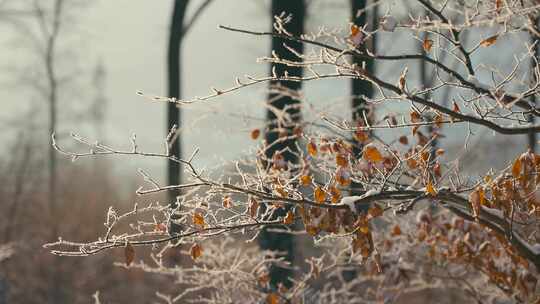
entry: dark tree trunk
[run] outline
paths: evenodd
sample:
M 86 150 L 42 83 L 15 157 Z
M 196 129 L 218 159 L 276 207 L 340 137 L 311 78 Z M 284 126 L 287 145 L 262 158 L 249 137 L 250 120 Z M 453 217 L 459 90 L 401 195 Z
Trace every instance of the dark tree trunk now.
M 534 152 L 536 150 L 537 140 L 536 132 L 532 132 L 528 134 L 528 146 L 530 150 Z M 532 37 L 531 43 L 536 43 L 534 46 L 534 55 L 537 61 L 540 59 L 540 39 L 537 37 Z M 537 68 L 535 61 L 531 59 L 531 73 L 530 73 L 532 81 L 536 82 L 539 79 L 536 79 L 536 74 L 534 73 L 534 69 Z M 531 124 L 535 124 L 535 116 L 529 114 L 528 119 Z M 535 105 L 537 104 L 537 100 L 536 95 L 532 95 L 531 102 Z M 539 22 L 539 17 L 535 21 L 536 30 L 540 29 Z
M 365 126 L 365 121 L 364 117 L 370 120 L 372 113 L 370 113 L 366 98 L 372 97 L 373 93 L 373 89 L 372 85 L 369 81 L 358 79 L 351 79 L 352 111 L 352 118 L 355 125 L 360 126 Z M 364 27 L 367 22 L 367 16 L 366 11 L 359 15 L 358 12 L 366 8 L 367 0 L 351 0 L 351 19 L 354 24 L 360 28 Z M 354 141 L 353 152 L 357 159 L 360 158 L 363 145 L 355 139 L 352 140 Z M 350 194 L 353 195 L 359 195 L 362 189 L 360 184 L 352 183 L 351 186 L 352 190 Z M 374 64 L 373 60 L 365 60 L 365 66 L 368 71 L 372 73 L 374 70 Z M 353 57 L 352 61 L 359 66 L 362 66 L 364 61 L 357 57 Z M 373 37 L 371 42 L 372 51 L 374 51 L 375 42 Z
M 168 71 L 168 97 L 181 98 L 181 50 L 184 31 L 183 27 L 188 0 L 175 0 L 170 28 L 170 34 L 169 38 L 167 63 Z M 172 161 L 167 161 L 167 181 L 168 185 L 179 185 L 181 182 L 181 167 L 179 163 Z M 167 105 L 167 119 L 166 130 L 168 133 L 173 125 L 180 126 L 180 109 L 172 102 Z M 181 158 L 181 141 L 179 137 L 174 136 L 174 140 L 169 148 L 170 154 L 177 158 Z M 176 207 L 176 197 L 179 193 L 175 191 L 169 191 L 169 201 L 173 207 Z
M 369 81 L 358 79 L 351 79 L 351 95 L 352 119 L 355 126 L 365 126 L 365 120 L 367 119 L 370 125 L 372 121 L 372 110 L 367 103 L 366 98 L 373 97 L 373 86 Z M 359 11 L 366 9 L 367 0 L 350 0 L 351 8 L 351 19 L 354 24 L 360 28 L 362 28 L 368 23 L 367 14 L 364 10 L 360 15 Z M 353 63 L 359 66 L 365 65 L 366 70 L 373 74 L 374 71 L 374 64 L 373 60 L 368 60 L 364 61 L 357 57 L 352 58 Z M 353 137 L 353 152 L 356 159 L 360 159 L 364 143 L 358 140 L 358 136 Z M 352 182 L 351 187 L 350 195 L 361 195 L 364 190 L 360 183 Z M 347 270 L 342 273 L 344 280 L 349 281 L 353 280 L 357 275 L 356 270 Z M 358 47 L 365 48 L 369 48 L 374 54 L 376 45 L 375 36 L 373 36 L 371 41 L 367 41 L 366 44 Z M 366 212 L 370 205 L 361 206 L 361 211 Z M 378 16 L 374 11 L 373 20 Z
M 286 111 L 290 120 L 284 123 L 278 124 L 274 111 L 266 110 L 267 128 L 265 135 L 266 144 L 270 145 L 278 140 L 280 133 L 286 131 L 289 136 L 293 133 L 293 129 L 300 120 L 300 100 L 291 97 L 289 93 L 285 96 L 276 91 L 285 91 L 294 92 L 301 89 L 301 82 L 279 81 L 274 81 L 269 84 L 271 92 L 268 97 L 270 107 Z M 272 24 L 274 20 L 273 16 L 280 15 L 283 11 L 287 14 L 292 14 L 292 21 L 286 25 L 287 31 L 296 36 L 300 35 L 304 32 L 305 5 L 304 0 L 273 0 L 271 6 Z M 262 249 L 283 252 L 285 260 L 293 262 L 293 235 L 270 232 L 264 228 L 258 240 Z M 299 162 L 293 152 L 298 151 L 295 139 L 290 139 L 273 146 L 265 151 L 266 158 L 271 160 L 275 153 L 279 151 L 286 162 L 293 164 Z M 297 57 L 284 47 L 284 44 L 292 48 L 298 53 L 303 54 L 303 44 L 273 37 L 270 48 L 282 59 L 296 61 Z M 292 285 L 289 279 L 292 274 L 291 270 L 275 266 L 272 266 L 270 270 L 271 283 L 274 287 L 281 283 L 287 286 Z M 277 75 L 282 77 L 287 71 L 290 76 L 302 76 L 302 67 L 288 67 L 278 64 L 271 64 L 271 72 L 274 68 Z M 287 210 L 281 209 L 275 216 L 284 216 Z

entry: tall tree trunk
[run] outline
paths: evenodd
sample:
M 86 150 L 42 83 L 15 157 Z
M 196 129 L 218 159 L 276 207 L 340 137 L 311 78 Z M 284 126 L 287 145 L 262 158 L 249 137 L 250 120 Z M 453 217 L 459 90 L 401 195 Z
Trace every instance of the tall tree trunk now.
M 265 138 L 266 144 L 273 145 L 264 152 L 268 160 L 272 159 L 276 153 L 280 153 L 286 162 L 293 164 L 299 162 L 294 152 L 298 151 L 296 139 L 289 139 L 278 144 L 271 144 L 277 141 L 281 132 L 286 131 L 288 135 L 292 135 L 294 127 L 300 122 L 300 101 L 289 94 L 284 95 L 276 91 L 286 91 L 293 94 L 301 89 L 301 83 L 288 81 L 271 81 L 270 86 L 271 92 L 268 97 L 268 106 L 278 111 L 285 111 L 290 121 L 278 123 L 275 112 L 269 109 L 266 113 L 267 127 Z M 304 28 L 304 22 L 306 9 L 304 0 L 273 0 L 271 4 L 272 24 L 274 20 L 272 16 L 279 16 L 284 12 L 292 15 L 292 20 L 286 26 L 288 32 L 296 36 L 302 35 Z M 293 235 L 271 232 L 264 228 L 260 236 L 259 242 L 262 249 L 283 252 L 285 260 L 293 262 Z M 295 61 L 299 59 L 284 46 L 285 44 L 293 49 L 299 54 L 303 54 L 303 44 L 296 42 L 272 37 L 271 48 L 280 59 Z M 291 285 L 290 278 L 292 274 L 291 270 L 272 265 L 270 270 L 271 286 L 277 286 L 280 282 L 287 286 Z M 287 67 L 283 65 L 271 63 L 271 71 L 275 70 L 276 75 L 283 76 L 286 70 L 290 76 L 302 76 L 302 67 Z M 282 208 L 275 216 L 283 216 L 288 211 Z
M 528 146 L 530 150 L 534 152 L 536 149 L 537 142 L 537 138 L 536 134 L 533 130 L 532 132 L 528 134 Z M 536 60 L 540 60 L 540 39 L 536 36 L 531 38 L 531 43 L 536 43 L 534 46 L 534 55 Z M 536 61 L 531 59 L 531 78 L 533 82 L 540 81 L 536 78 L 536 74 L 534 73 L 534 69 L 538 67 Z M 535 124 L 535 116 L 529 114 L 528 119 L 531 124 Z M 536 18 L 534 22 L 537 31 L 540 27 L 539 24 L 540 18 Z M 537 100 L 536 95 L 532 95 L 531 102 L 535 105 L 537 105 Z
M 372 114 L 365 99 L 373 96 L 373 85 L 368 81 L 360 79 L 351 79 L 351 92 L 352 98 L 351 102 L 352 110 L 352 119 L 355 126 L 365 126 L 365 118 L 370 122 Z M 364 11 L 368 0 L 350 0 L 351 8 L 351 19 L 354 24 L 360 28 L 363 28 L 367 23 L 367 13 Z M 353 57 L 352 60 L 354 64 L 361 66 L 365 63 L 366 70 L 372 73 L 374 72 L 374 64 L 373 60 L 367 60 L 365 61 L 357 57 Z M 353 152 L 357 159 L 360 158 L 363 147 L 363 143 L 359 141 L 357 136 L 352 140 L 354 141 Z M 352 183 L 351 188 L 353 189 L 350 194 L 353 195 L 359 195 L 361 192 L 361 185 L 357 183 Z M 372 49 L 372 52 L 375 52 L 375 37 L 372 37 L 371 45 Z
M 184 34 L 184 22 L 188 0 L 175 0 L 170 28 L 170 33 L 168 47 L 167 68 L 168 66 L 168 97 L 181 98 L 181 51 Z M 169 160 L 167 163 L 168 185 L 179 185 L 181 182 L 181 167 L 179 163 Z M 167 105 L 167 121 L 166 130 L 168 133 L 173 125 L 180 127 L 180 109 L 172 102 Z M 181 139 L 175 134 L 174 139 L 169 148 L 170 154 L 177 158 L 181 158 Z M 175 191 L 169 191 L 169 201 L 172 207 L 176 209 L 176 198 L 179 192 Z
M 368 81 L 360 79 L 351 79 L 351 96 L 352 118 L 354 125 L 360 127 L 366 125 L 365 121 L 367 118 L 369 125 L 372 122 L 373 110 L 367 103 L 366 98 L 372 98 L 374 90 L 372 84 Z M 368 16 L 366 10 L 367 0 L 350 0 L 351 16 L 352 23 L 362 29 L 368 22 Z M 369 131 L 366 132 L 360 132 L 353 136 L 353 152 L 356 159 L 360 159 L 363 148 L 363 140 Z M 374 61 L 370 59 L 365 61 L 357 57 L 352 58 L 353 63 L 359 66 L 365 65 L 366 70 L 373 74 L 374 71 Z M 351 187 L 350 195 L 361 195 L 364 189 L 360 183 L 352 182 Z M 344 280 L 349 281 L 353 280 L 357 275 L 356 270 L 344 270 L 342 274 Z M 364 48 L 369 48 L 374 54 L 376 51 L 376 36 L 374 35 L 366 45 L 358 46 Z M 377 16 L 377 12 L 373 11 L 372 20 L 375 25 Z M 370 205 L 361 206 L 361 211 L 366 212 Z

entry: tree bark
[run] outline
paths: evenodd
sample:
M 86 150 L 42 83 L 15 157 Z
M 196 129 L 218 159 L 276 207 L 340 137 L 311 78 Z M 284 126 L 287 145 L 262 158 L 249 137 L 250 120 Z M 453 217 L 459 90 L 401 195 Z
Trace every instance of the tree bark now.
M 170 28 L 170 33 L 168 45 L 167 68 L 168 66 L 168 96 L 181 99 L 181 57 L 182 43 L 184 35 L 184 30 L 183 25 L 186 14 L 186 10 L 189 0 L 175 0 L 174 5 Z M 179 163 L 172 161 L 167 161 L 167 181 L 168 185 L 179 185 L 181 182 L 181 168 Z M 167 103 L 167 117 L 166 132 L 168 133 L 173 125 L 180 127 L 181 116 L 180 115 L 180 110 L 174 103 Z M 181 140 L 175 133 L 174 139 L 170 144 L 169 151 L 171 155 L 177 158 L 181 158 Z M 172 207 L 176 209 L 176 198 L 179 192 L 175 191 L 169 191 L 169 201 Z
M 365 116 L 370 124 L 371 116 L 372 114 L 365 99 L 373 96 L 373 85 L 368 81 L 360 79 L 351 79 L 351 95 L 352 119 L 355 125 L 365 125 L 364 118 Z M 367 23 L 367 12 L 362 12 L 359 16 L 358 12 L 366 8 L 367 0 L 350 0 L 351 8 L 351 19 L 354 24 L 360 28 L 363 28 Z M 357 57 L 353 57 L 352 60 L 354 64 L 361 66 L 365 63 L 366 69 L 372 74 L 374 70 L 374 64 L 373 60 L 364 61 Z M 355 138 L 353 138 L 353 152 L 357 159 L 361 158 L 361 153 L 364 145 Z M 361 185 L 353 182 L 351 185 L 352 190 L 350 194 L 353 195 L 361 195 Z M 372 51 L 375 52 L 375 36 L 371 42 Z M 366 48 L 370 46 L 362 46 Z
M 265 138 L 266 145 L 271 145 L 278 140 L 280 133 L 284 132 L 292 136 L 294 127 L 301 121 L 300 100 L 291 96 L 301 89 L 301 83 L 288 81 L 271 81 L 268 106 L 278 111 L 284 111 L 289 120 L 285 122 L 278 122 L 275 112 L 269 109 L 266 113 L 267 127 Z M 286 26 L 288 32 L 295 36 L 301 35 L 304 31 L 304 22 L 306 10 L 304 0 L 273 0 L 271 4 L 272 24 L 275 16 L 279 16 L 283 12 L 292 15 L 292 20 Z M 293 235 L 271 232 L 264 228 L 258 241 L 262 249 L 282 252 L 285 259 L 289 262 L 293 262 Z M 296 139 L 288 139 L 267 149 L 264 154 L 268 160 L 272 159 L 276 153 L 280 153 L 285 161 L 293 164 L 299 162 L 294 153 L 298 151 Z M 285 44 L 300 54 L 303 54 L 303 43 L 272 37 L 271 48 L 280 59 L 297 61 L 299 59 L 283 45 Z M 292 284 L 289 278 L 293 275 L 291 270 L 273 265 L 270 270 L 271 283 L 274 287 L 281 283 L 288 287 Z M 290 76 L 302 76 L 302 67 L 287 67 L 283 65 L 272 63 L 270 69 L 275 70 L 276 76 L 283 76 L 286 70 Z M 274 216 L 284 216 L 288 210 L 283 208 L 276 212 Z M 286 91 L 293 94 L 284 94 L 275 91 Z

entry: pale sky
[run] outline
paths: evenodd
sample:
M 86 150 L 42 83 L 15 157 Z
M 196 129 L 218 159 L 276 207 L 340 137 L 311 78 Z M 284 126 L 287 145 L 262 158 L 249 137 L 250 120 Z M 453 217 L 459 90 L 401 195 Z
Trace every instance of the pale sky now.
M 128 148 L 130 135 L 136 132 L 141 150 L 161 151 L 165 134 L 165 104 L 150 102 L 135 93 L 140 90 L 150 95 L 166 95 L 165 61 L 172 0 L 151 1 L 147 0 L 98 0 L 75 13 L 76 23 L 68 23 L 67 36 L 62 42 L 70 51 L 62 54 L 62 68 L 80 67 L 82 80 L 89 78 L 96 63 L 101 60 L 107 71 L 106 95 L 108 99 L 106 123 L 106 139 L 108 144 L 115 147 Z M 183 97 L 207 95 L 211 87 L 224 88 L 232 85 L 236 76 L 246 75 L 263 76 L 268 75 L 268 65 L 256 63 L 256 58 L 269 55 L 269 37 L 253 37 L 218 29 L 216 25 L 221 24 L 255 30 L 270 30 L 269 1 L 225 0 L 214 0 L 190 31 L 183 45 Z M 200 147 L 199 165 L 214 167 L 220 164 L 223 159 L 230 160 L 244 153 L 257 144 L 249 138 L 249 130 L 263 126 L 261 122 L 240 117 L 264 117 L 265 84 L 221 97 L 211 102 L 183 108 L 183 146 L 185 155 Z M 35 69 L 27 63 L 34 59 L 21 43 L 21 37 L 13 38 L 11 25 L 1 23 L 0 29 L 3 39 L 0 66 L 5 67 L 2 80 L 11 83 L 21 74 L 32 74 Z M 348 0 L 312 1 L 307 28 L 313 30 L 320 25 L 347 29 L 349 18 Z M 60 131 L 74 131 L 96 140 L 94 132 L 70 114 L 70 109 L 91 99 L 92 87 L 86 83 L 69 88 L 62 101 Z M 322 107 L 332 107 L 338 98 L 347 98 L 350 82 L 342 80 L 308 83 L 304 85 L 307 102 Z M 33 104 L 36 94 L 29 93 L 28 88 L 10 88 L 0 92 L 0 96 L 4 101 L 4 113 L 0 114 L 3 126 Z M 118 161 L 115 168 L 124 174 L 133 175 L 138 167 L 147 169 L 156 176 L 164 176 L 164 160 L 144 160 L 135 158 Z M 388 66 L 379 68 L 379 73 L 398 77 L 403 67 Z M 392 43 L 380 48 L 380 52 L 390 52 L 398 44 L 403 47 L 393 36 Z M 204 1 L 190 0 L 190 12 Z M 403 35 L 399 40 L 415 42 L 411 35 Z

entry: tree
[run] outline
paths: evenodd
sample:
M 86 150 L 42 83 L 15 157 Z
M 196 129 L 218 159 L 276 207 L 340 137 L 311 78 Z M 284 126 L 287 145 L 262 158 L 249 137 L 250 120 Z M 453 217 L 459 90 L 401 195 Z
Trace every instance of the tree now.
M 298 164 L 298 139 L 295 135 L 295 129 L 300 128 L 301 113 L 300 108 L 300 96 L 301 82 L 296 82 L 276 80 L 270 80 L 269 85 L 270 92 L 268 99 L 266 115 L 267 125 L 265 135 L 264 165 L 267 170 L 276 165 L 278 161 L 284 162 L 283 167 L 288 167 L 293 172 L 297 170 L 292 167 Z M 287 32 L 297 36 L 304 32 L 304 22 L 306 11 L 304 0 L 285 1 L 273 0 L 271 4 L 271 16 L 276 18 L 272 24 L 274 33 L 282 33 Z M 292 235 L 281 233 L 272 232 L 267 228 L 263 228 L 258 241 L 262 249 L 283 252 L 286 261 L 293 262 L 294 242 Z M 303 43 L 296 41 L 288 41 L 282 38 L 273 36 L 271 46 L 272 56 L 284 61 L 294 61 L 300 59 L 303 52 Z M 279 78 L 288 75 L 294 77 L 302 77 L 302 66 L 290 66 L 277 62 L 271 64 L 270 74 Z M 291 269 L 273 265 L 270 270 L 270 279 L 273 287 L 280 283 L 290 286 Z M 287 207 L 276 212 L 271 217 L 276 218 L 284 216 L 289 211 Z
M 186 24 L 184 21 L 189 0 L 175 0 L 172 13 L 169 38 L 168 45 L 167 60 L 168 97 L 177 100 L 181 98 L 181 57 L 182 43 L 188 31 L 203 11 L 211 2 L 211 0 L 205 0 L 197 9 L 189 21 Z M 177 160 L 182 158 L 181 140 L 178 137 L 175 126 L 180 128 L 181 115 L 180 110 L 176 104 L 173 102 L 167 105 L 167 116 L 166 133 L 170 132 L 171 138 L 169 142 L 169 152 L 172 158 L 167 164 L 168 184 L 173 185 L 177 185 L 181 184 L 181 164 Z M 179 193 L 176 191 L 169 191 L 169 200 L 174 209 L 176 206 L 176 198 Z
M 394 49 L 380 49 L 373 53 L 362 46 L 364 40 L 340 31 L 321 30 L 315 33 L 300 35 L 287 30 L 278 14 L 274 27 L 283 31 L 260 32 L 224 26 L 223 29 L 256 37 L 272 37 L 303 44 L 308 50 L 290 59 L 273 54 L 258 61 L 304 68 L 306 75 L 277 72 L 265 77 L 245 76 L 229 88 L 215 90 L 207 97 L 181 100 L 178 104 L 208 100 L 262 83 L 323 81 L 327 79 L 359 79 L 370 82 L 376 93 L 372 99 L 382 117 L 360 127 L 337 107 L 323 110 L 320 118 L 274 140 L 304 139 L 306 149 L 287 150 L 297 162 L 289 162 L 274 153 L 264 159 L 269 146 L 263 144 L 258 154 L 245 161 L 237 161 L 235 174 L 216 178 L 196 168 L 191 158 L 182 161 L 191 174 L 191 180 L 179 185 L 161 186 L 145 174 L 148 185 L 138 190 L 139 195 L 179 189 L 192 189 L 181 196 L 183 208 L 181 222 L 185 227 L 181 234 L 169 236 L 164 228 L 171 212 L 167 205 L 151 204 L 121 213 L 111 209 L 107 215 L 107 232 L 92 242 L 72 242 L 61 240 L 45 245 L 58 255 L 88 256 L 115 248 L 123 248 L 126 266 L 150 272 L 176 276 L 182 291 L 175 295 L 158 295 L 169 303 L 188 299 L 207 303 L 246 302 L 286 303 L 395 301 L 416 298 L 419 290 L 481 303 L 503 298 L 509 301 L 534 303 L 539 300 L 540 238 L 540 178 L 540 156 L 524 146 L 506 145 L 497 149 L 519 148 L 511 159 L 496 159 L 498 169 L 472 171 L 470 163 L 462 167 L 451 159 L 463 160 L 462 154 L 481 155 L 480 162 L 497 152 L 469 145 L 470 138 L 487 138 L 480 131 L 515 137 L 540 132 L 540 126 L 527 122 L 526 115 L 540 116 L 540 110 L 530 100 L 540 87 L 537 78 L 528 83 L 530 54 L 528 48 L 517 45 L 510 39 L 525 32 L 539 36 L 530 23 L 539 14 L 535 4 L 527 2 L 490 1 L 437 3 L 424 0 L 417 0 L 434 18 L 424 18 L 416 11 L 407 11 L 408 20 L 398 22 L 389 13 L 379 20 L 381 26 L 366 33 L 384 32 L 390 42 L 401 41 Z M 307 263 L 290 269 L 293 278 L 289 286 L 272 286 L 272 270 L 275 265 L 287 267 L 287 258 L 279 252 L 260 251 L 249 243 L 266 229 L 283 234 L 303 235 L 313 238 L 313 248 L 302 248 Z M 419 127 L 431 126 L 468 132 L 461 147 L 439 144 L 433 153 L 433 138 L 419 132 Z M 168 154 L 146 153 L 135 149 L 128 151 L 90 144 L 91 152 L 74 152 L 58 147 L 61 153 L 78 158 L 105 155 L 147 156 L 169 158 Z M 166 268 L 160 258 L 162 253 L 173 250 L 178 243 L 189 244 L 193 267 Z M 418 82 L 418 70 L 408 69 L 409 64 L 423 61 L 433 69 L 436 76 L 428 89 Z M 379 63 L 392 62 L 392 72 L 378 75 L 348 60 L 349 56 Z M 372 140 L 362 147 L 361 156 L 355 153 L 349 139 L 356 131 L 368 131 Z M 160 250 L 151 263 L 137 263 L 138 247 L 156 245 Z M 424 47 L 425 53 L 418 52 L 418 32 L 439 36 L 447 42 Z M 429 100 L 424 95 L 444 88 L 450 88 L 451 105 L 434 93 Z M 351 267 L 358 269 L 359 275 L 349 282 L 343 280 L 343 270 Z M 361 183 L 363 192 L 356 196 L 345 196 L 353 182 Z M 463 31 L 471 32 L 471 43 L 464 43 Z M 401 113 L 386 112 L 387 107 L 400 107 Z M 510 67 L 504 56 L 517 59 Z M 388 132 L 383 136 L 374 136 L 373 131 Z M 73 138 L 84 144 L 92 141 Z M 360 212 L 368 204 L 368 212 Z M 286 114 L 275 118 L 285 120 Z M 405 44 L 403 37 L 412 38 Z M 427 212 L 434 205 L 435 212 Z

